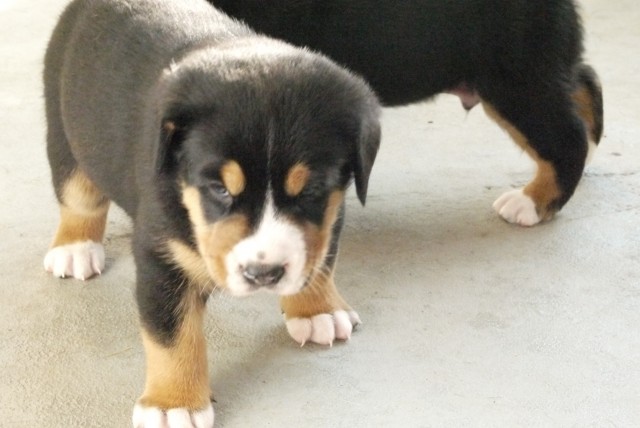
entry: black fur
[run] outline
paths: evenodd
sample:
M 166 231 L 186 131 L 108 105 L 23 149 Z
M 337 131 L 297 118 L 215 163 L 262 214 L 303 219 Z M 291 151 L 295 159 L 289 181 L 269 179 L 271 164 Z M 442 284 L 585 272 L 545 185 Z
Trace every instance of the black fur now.
M 184 275 L 167 258 L 163 244 L 174 238 L 195 248 L 194 237 L 181 194 L 183 183 L 200 189 L 203 209 L 209 223 L 234 214 L 246 215 L 254 227 L 263 206 L 268 185 L 273 189 L 275 204 L 283 213 L 301 221 L 320 222 L 330 191 L 345 189 L 354 177 L 359 197 L 364 204 L 368 179 L 379 142 L 378 104 L 370 88 L 362 81 L 324 57 L 255 34 L 245 26 L 212 9 L 205 1 L 77 0 L 69 5 L 55 30 L 46 54 L 44 78 L 48 126 L 48 152 L 57 196 L 72 172 L 80 168 L 108 198 L 120 205 L 134 220 L 134 252 L 137 269 L 137 299 L 143 324 L 161 343 L 170 344 L 180 319 L 179 306 L 186 288 Z M 247 188 L 237 199 L 214 193 L 218 169 L 226 158 L 239 162 L 247 176 Z M 310 166 L 314 180 L 313 190 L 291 198 L 281 190 L 286 171 L 298 161 Z
M 366 78 L 386 105 L 405 104 L 421 100 L 454 88 L 463 82 L 474 88 L 494 85 L 503 80 L 526 84 L 534 78 L 540 81 L 569 79 L 571 67 L 580 60 L 582 33 L 573 0 L 475 0 L 459 2 L 436 0 L 411 0 L 401 2 L 386 0 L 211 0 L 214 5 L 233 16 L 245 21 L 257 31 L 323 52 Z
M 588 130 L 597 143 L 602 133 L 602 96 L 595 72 L 582 63 L 582 28 L 574 0 L 479 0 L 457 1 L 427 0 L 209 0 L 216 6 L 233 16 L 243 20 L 259 32 L 320 51 L 365 77 L 386 105 L 401 105 L 423 100 L 443 92 L 461 93 L 473 99 L 462 102 L 468 109 L 481 99 L 493 106 L 501 116 L 523 133 L 534 152 L 555 167 L 561 195 L 548 206 L 539 209 L 552 212 L 561 208 L 572 195 L 583 170 L 587 149 L 584 121 L 577 115 L 571 95 L 577 86 L 584 85 L 590 89 L 596 114 L 595 130 Z

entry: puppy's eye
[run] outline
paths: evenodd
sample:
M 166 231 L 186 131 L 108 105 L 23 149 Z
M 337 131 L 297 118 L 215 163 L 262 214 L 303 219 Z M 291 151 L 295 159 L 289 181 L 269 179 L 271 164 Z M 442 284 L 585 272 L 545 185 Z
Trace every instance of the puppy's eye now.
M 229 192 L 225 186 L 219 181 L 214 181 L 210 183 L 209 183 L 208 187 L 209 191 L 214 197 L 222 199 L 228 198 L 230 196 Z

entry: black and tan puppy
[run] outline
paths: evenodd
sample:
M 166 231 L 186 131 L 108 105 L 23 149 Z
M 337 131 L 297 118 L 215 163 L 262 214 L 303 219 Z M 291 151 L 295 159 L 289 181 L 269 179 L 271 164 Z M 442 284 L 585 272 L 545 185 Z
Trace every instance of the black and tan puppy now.
M 55 30 L 46 55 L 44 76 L 48 127 L 48 154 L 61 213 L 60 224 L 44 267 L 58 277 L 73 276 L 82 280 L 102 271 L 105 263 L 102 242 L 110 200 L 122 207 L 133 219 L 138 302 L 147 361 L 146 388 L 133 413 L 135 427 L 211 427 L 213 420 L 202 319 L 207 298 L 215 287 L 239 296 L 263 289 L 279 294 L 289 333 L 299 342 L 313 341 L 324 344 L 349 337 L 359 317 L 338 294 L 332 276 L 342 222 L 344 192 L 353 178 L 360 201 L 365 201 L 368 179 L 379 143 L 378 102 L 367 84 L 322 56 L 255 34 L 245 26 L 214 10 L 205 0 L 76 0 L 68 6 Z
M 244 20 L 259 32 L 320 51 L 366 78 L 385 105 L 401 105 L 423 100 L 443 92 L 458 94 L 467 110 L 481 102 L 489 116 L 496 120 L 537 163 L 538 171 L 534 180 L 522 189 L 507 192 L 494 203 L 494 207 L 505 220 L 523 225 L 532 225 L 552 217 L 571 197 L 582 175 L 589 147 L 599 143 L 603 128 L 602 92 L 595 72 L 582 62 L 582 29 L 574 0 L 476 0 L 454 1 L 432 0 L 209 0 L 231 15 Z

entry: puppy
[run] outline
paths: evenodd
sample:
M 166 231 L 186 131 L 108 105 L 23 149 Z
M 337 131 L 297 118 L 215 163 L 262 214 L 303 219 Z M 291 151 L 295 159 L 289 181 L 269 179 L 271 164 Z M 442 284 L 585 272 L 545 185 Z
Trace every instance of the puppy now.
M 320 51 L 365 77 L 386 106 L 401 105 L 423 100 L 443 92 L 457 94 L 467 110 L 481 102 L 485 110 L 537 163 L 537 175 L 526 187 L 505 193 L 494 204 L 494 208 L 507 221 L 529 226 L 551 218 L 571 197 L 581 177 L 589 149 L 599 143 L 603 127 L 602 91 L 596 73 L 582 62 L 582 29 L 574 0 L 482 0 L 460 1 L 425 0 L 408 1 L 376 0 L 272 0 L 209 0 L 230 15 L 240 18 L 260 32 Z
M 333 271 L 343 219 L 345 190 L 354 179 L 359 200 L 365 202 L 368 180 L 379 143 L 379 107 L 375 95 L 363 81 L 322 56 L 256 34 L 243 25 L 214 10 L 205 0 L 74 0 L 65 10 L 54 32 L 46 54 L 44 77 L 48 127 L 47 148 L 61 219 L 44 267 L 58 277 L 87 278 L 104 270 L 103 236 L 110 200 L 122 207 L 134 221 L 133 247 L 137 273 L 136 294 L 147 366 L 145 391 L 134 408 L 134 427 L 212 427 L 213 419 L 202 320 L 208 295 L 217 287 L 240 297 L 262 289 L 279 294 L 288 330 L 295 341 L 329 344 L 336 339 L 348 339 L 359 318 L 338 292 L 333 281 Z

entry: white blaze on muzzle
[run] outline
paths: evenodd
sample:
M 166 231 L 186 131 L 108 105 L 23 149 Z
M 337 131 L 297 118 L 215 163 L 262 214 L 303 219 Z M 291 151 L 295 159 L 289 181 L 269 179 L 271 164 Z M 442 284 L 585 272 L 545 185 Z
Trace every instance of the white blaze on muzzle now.
M 257 230 L 251 235 L 236 244 L 226 257 L 225 261 L 228 274 L 227 283 L 227 288 L 231 294 L 242 296 L 258 290 L 266 290 L 281 295 L 295 294 L 304 286 L 306 279 L 304 269 L 307 261 L 306 246 L 303 232 L 299 226 L 277 213 L 271 195 L 267 196 L 265 208 Z

